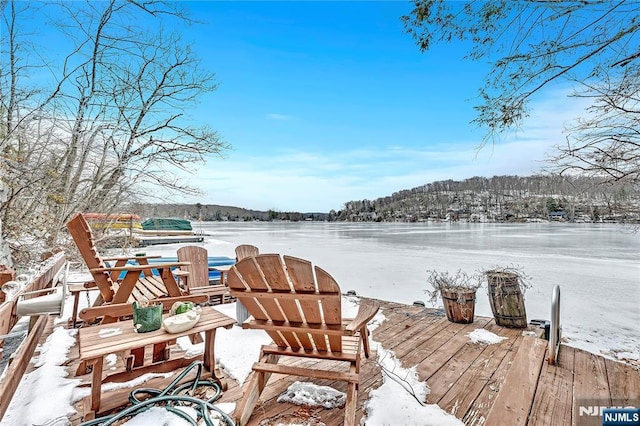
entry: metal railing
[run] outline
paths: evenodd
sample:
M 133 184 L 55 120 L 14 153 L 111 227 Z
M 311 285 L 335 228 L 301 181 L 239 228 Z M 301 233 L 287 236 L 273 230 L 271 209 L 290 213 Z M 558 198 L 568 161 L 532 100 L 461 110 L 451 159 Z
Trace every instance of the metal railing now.
M 548 355 L 548 361 L 550 365 L 555 365 L 557 359 L 560 346 L 561 335 L 560 314 L 560 289 L 559 285 L 555 285 L 553 289 L 552 299 L 550 327 L 549 332 Z

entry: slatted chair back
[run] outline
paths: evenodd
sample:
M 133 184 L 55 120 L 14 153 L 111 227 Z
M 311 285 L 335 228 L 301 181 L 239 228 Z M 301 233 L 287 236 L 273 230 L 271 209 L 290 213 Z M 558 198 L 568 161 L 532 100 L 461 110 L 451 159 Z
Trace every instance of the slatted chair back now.
M 243 389 L 243 396 L 234 413 L 236 424 L 243 426 L 247 424 L 271 374 L 278 374 L 346 382 L 347 388 L 344 410 L 344 426 L 355 426 L 361 349 L 368 358 L 369 351 L 367 323 L 378 313 L 379 303 L 372 300 L 361 301 L 356 317 L 350 320 L 342 319 L 340 289 L 334 278 L 321 268 L 313 265 L 309 261 L 290 256 L 274 254 L 264 254 L 242 259 L 230 269 L 227 281 L 231 292 L 246 308 L 253 317 L 241 323 L 243 328 L 262 329 L 273 339 L 274 344 L 262 346 L 259 362 L 253 364 L 251 375 Z M 349 371 L 337 371 L 325 364 L 320 363 L 314 366 L 302 366 L 296 363 L 277 363 L 283 357 L 298 357 L 337 361 L 349 363 Z
M 272 324 L 273 328 L 266 326 L 265 330 L 279 347 L 289 347 L 294 350 L 302 348 L 309 351 L 321 351 L 342 352 L 342 339 L 340 334 L 329 334 L 326 330 L 339 330 L 342 322 L 340 289 L 336 281 L 328 273 L 318 266 L 313 267 L 309 261 L 285 255 L 281 258 L 279 254 L 265 254 L 240 260 L 230 271 L 227 282 L 233 296 L 237 297 L 258 323 Z M 286 325 L 302 325 L 298 330 Z
M 107 267 L 97 250 L 93 233 L 89 224 L 82 213 L 76 213 L 67 224 L 68 230 L 89 270 Z M 108 271 L 102 272 L 92 272 L 93 278 L 100 291 L 101 295 L 105 302 L 111 302 L 114 295 L 114 279 Z
M 257 246 L 246 244 L 242 244 L 235 248 L 236 257 L 236 261 L 239 261 L 247 257 L 251 257 L 259 255 L 259 250 Z
M 209 277 L 208 254 L 207 250 L 205 248 L 197 246 L 184 246 L 177 250 L 177 258 L 179 262 L 188 262 L 189 266 L 181 266 L 180 269 L 188 272 L 187 280 L 186 280 L 189 290 L 192 291 L 196 288 L 209 287 Z

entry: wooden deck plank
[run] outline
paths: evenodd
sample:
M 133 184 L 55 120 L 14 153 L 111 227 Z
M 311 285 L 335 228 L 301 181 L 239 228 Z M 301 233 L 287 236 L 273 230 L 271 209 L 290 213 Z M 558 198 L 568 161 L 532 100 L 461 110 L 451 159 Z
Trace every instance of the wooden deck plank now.
M 402 360 L 404 365 L 409 366 L 416 365 L 430 355 L 434 351 L 448 341 L 451 337 L 455 335 L 456 331 L 449 327 L 449 323 L 445 318 L 441 318 L 423 332 L 415 335 L 411 338 L 404 341 L 392 348 L 397 358 Z M 383 341 L 383 347 L 386 342 Z
M 509 348 L 496 369 L 492 373 L 482 389 L 471 405 L 462 419 L 466 426 L 484 425 L 486 417 L 490 410 L 507 375 L 522 341 L 523 337 L 519 336 L 513 346 Z
M 526 425 L 532 406 L 547 344 L 544 340 L 529 336 L 525 336 L 497 397 L 486 419 L 486 425 Z
M 440 400 L 457 381 L 466 373 L 473 363 L 487 347 L 487 345 L 472 343 L 466 333 L 459 338 L 464 338 L 465 340 L 457 351 L 451 357 L 449 361 L 445 363 L 432 375 L 428 381 L 430 391 L 427 397 L 427 402 L 432 403 L 438 403 Z M 499 331 L 500 327 L 493 324 L 487 323 L 485 327 L 488 331 L 495 332 Z
M 582 405 L 611 406 L 611 393 L 609 387 L 607 376 L 606 365 L 603 357 L 577 349 L 575 353 L 574 370 L 574 402 L 572 424 L 578 426 L 601 425 L 602 421 L 600 416 L 588 416 L 584 413 L 580 413 L 579 406 Z
M 513 333 L 513 330 L 508 329 L 504 329 L 498 334 L 503 335 L 507 331 L 508 340 L 503 341 L 499 344 L 489 345 L 471 365 L 459 379 L 437 403 L 442 409 L 459 418 L 464 418 L 469 412 L 473 403 L 490 381 L 492 376 L 500 365 L 505 356 L 513 351 L 513 348 L 518 346 L 522 338 L 520 332 Z
M 413 324 L 422 318 L 428 315 L 428 311 L 421 307 L 403 305 L 395 306 L 390 306 L 382 305 L 380 311 L 384 315 L 385 319 L 374 331 L 380 334 L 386 333 L 388 329 L 396 327 L 401 323 Z
M 413 314 L 408 312 L 400 312 L 396 311 L 393 316 L 387 318 L 383 325 L 389 323 L 393 325 L 381 331 L 377 329 L 373 331 L 373 339 L 377 341 L 385 341 L 385 349 L 395 351 L 399 349 L 399 345 L 411 346 L 411 342 L 418 341 L 424 341 L 425 337 L 425 329 L 431 328 L 435 322 L 441 322 L 444 326 L 444 320 L 441 316 L 427 315 L 422 312 Z
M 403 360 L 403 365 L 416 365 L 416 369 L 421 379 L 427 380 L 443 366 L 452 359 L 453 355 L 470 340 L 467 334 L 477 328 L 482 328 L 491 320 L 488 318 L 476 318 L 475 322 L 471 324 L 465 324 L 449 323 L 445 329 L 448 333 L 442 332 L 418 348 L 417 352 L 422 353 L 415 358 L 412 354 Z M 423 354 L 428 354 L 422 361 L 418 358 Z
M 560 425 L 571 425 L 572 419 L 573 383 L 574 379 L 573 374 L 574 366 L 575 350 L 570 347 L 563 347 L 558 356 L 556 361 L 557 365 L 554 366 L 545 361 L 542 368 L 533 404 L 531 411 L 530 424 L 535 425 L 547 426 Z
M 640 370 L 636 370 L 632 369 L 627 365 L 617 361 L 609 359 L 604 359 L 607 375 L 611 399 L 614 406 L 631 406 L 640 407 Z
M 422 316 L 421 312 L 414 312 L 395 309 L 389 309 L 381 308 L 380 311 L 385 318 L 383 322 L 376 327 L 373 333 L 385 339 L 394 335 L 397 331 L 410 327 L 416 320 L 418 318 Z

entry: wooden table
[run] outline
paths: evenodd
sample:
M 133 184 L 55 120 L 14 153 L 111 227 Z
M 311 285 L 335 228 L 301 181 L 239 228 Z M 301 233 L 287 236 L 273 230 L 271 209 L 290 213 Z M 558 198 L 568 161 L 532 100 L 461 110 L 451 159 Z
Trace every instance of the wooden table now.
M 137 333 L 133 326 L 133 321 L 124 321 L 83 328 L 79 329 L 78 339 L 79 343 L 80 361 L 93 366 L 91 389 L 90 407 L 85 414 L 85 421 L 90 419 L 100 412 L 102 382 L 131 380 L 149 372 L 168 372 L 188 365 L 195 360 L 200 359 L 204 364 L 206 376 L 219 380 L 215 373 L 214 341 L 216 329 L 220 327 L 229 328 L 236 324 L 235 320 L 219 312 L 211 307 L 203 307 L 199 322 L 192 328 L 182 333 L 169 334 L 162 328 L 153 332 L 143 333 Z M 127 352 L 142 346 L 167 343 L 181 336 L 186 336 L 200 332 L 205 332 L 205 343 L 204 354 L 191 358 L 166 359 L 165 354 L 158 356 L 154 353 L 153 363 L 133 369 L 134 362 L 127 362 L 127 371 L 108 376 L 102 379 L 104 356 L 120 352 Z
M 225 274 L 235 265 L 219 265 L 217 266 L 213 266 L 209 269 L 220 272 L 220 284 L 224 285 L 225 284 L 224 280 Z

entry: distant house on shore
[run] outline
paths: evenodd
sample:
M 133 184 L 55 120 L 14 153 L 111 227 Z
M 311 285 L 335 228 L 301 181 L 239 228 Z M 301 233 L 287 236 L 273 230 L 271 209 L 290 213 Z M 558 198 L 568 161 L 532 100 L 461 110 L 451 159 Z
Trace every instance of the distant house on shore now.
M 564 211 L 551 211 L 553 212 L 549 212 L 549 220 L 559 221 L 563 221 L 567 219 L 567 213 Z

